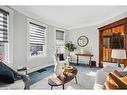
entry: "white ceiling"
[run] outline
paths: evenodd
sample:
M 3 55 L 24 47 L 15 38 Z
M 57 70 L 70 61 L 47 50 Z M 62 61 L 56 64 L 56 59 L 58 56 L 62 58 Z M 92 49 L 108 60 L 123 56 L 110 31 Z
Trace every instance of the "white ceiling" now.
M 59 27 L 67 29 L 72 29 L 82 27 L 93 25 L 99 24 L 102 23 L 110 18 L 114 17 L 118 15 L 127 11 L 127 6 L 11 6 L 11 7 L 24 14 L 28 16 L 33 15 L 35 16 L 33 17 L 37 17 L 42 19 L 44 23 L 45 23 Z

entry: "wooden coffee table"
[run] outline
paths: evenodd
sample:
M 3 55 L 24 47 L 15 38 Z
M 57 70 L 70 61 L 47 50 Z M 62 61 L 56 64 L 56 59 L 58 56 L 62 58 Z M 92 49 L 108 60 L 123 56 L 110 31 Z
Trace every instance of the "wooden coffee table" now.
M 73 69 L 69 70 L 67 70 L 69 71 L 65 74 L 58 75 L 54 74 L 48 79 L 48 83 L 51 87 L 51 91 L 52 90 L 54 86 L 62 86 L 62 87 L 64 91 L 64 84 L 69 82 L 73 79 L 75 78 L 76 83 L 77 85 L 77 77 L 76 76 L 78 71 L 77 70 L 74 66 Z

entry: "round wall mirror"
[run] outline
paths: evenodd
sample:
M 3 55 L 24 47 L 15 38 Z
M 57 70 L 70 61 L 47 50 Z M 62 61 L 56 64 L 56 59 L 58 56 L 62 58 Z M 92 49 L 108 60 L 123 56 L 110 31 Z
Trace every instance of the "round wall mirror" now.
M 83 47 L 87 45 L 89 41 L 87 37 L 85 36 L 80 36 L 77 41 L 78 45 L 82 47 Z

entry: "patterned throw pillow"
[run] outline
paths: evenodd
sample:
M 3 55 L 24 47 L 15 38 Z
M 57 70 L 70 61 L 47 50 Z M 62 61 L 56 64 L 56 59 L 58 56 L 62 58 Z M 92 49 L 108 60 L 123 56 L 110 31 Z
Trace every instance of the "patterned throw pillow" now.
M 123 74 L 120 74 L 122 73 L 115 70 L 114 72 L 109 73 L 109 75 L 107 77 L 105 84 L 105 89 L 127 89 L 127 76 L 123 76 Z
M 119 89 L 119 87 L 118 86 L 112 78 L 111 75 L 111 73 L 109 73 L 109 75 L 107 77 L 105 84 L 104 83 L 105 89 L 109 90 L 112 89 Z

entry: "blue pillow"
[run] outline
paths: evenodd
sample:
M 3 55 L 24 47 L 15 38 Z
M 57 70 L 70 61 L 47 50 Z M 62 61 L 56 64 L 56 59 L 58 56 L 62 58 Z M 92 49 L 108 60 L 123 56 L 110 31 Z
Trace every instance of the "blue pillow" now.
M 9 83 L 14 83 L 15 78 L 14 77 L 14 73 L 3 65 L 1 63 L 0 66 L 0 82 Z

